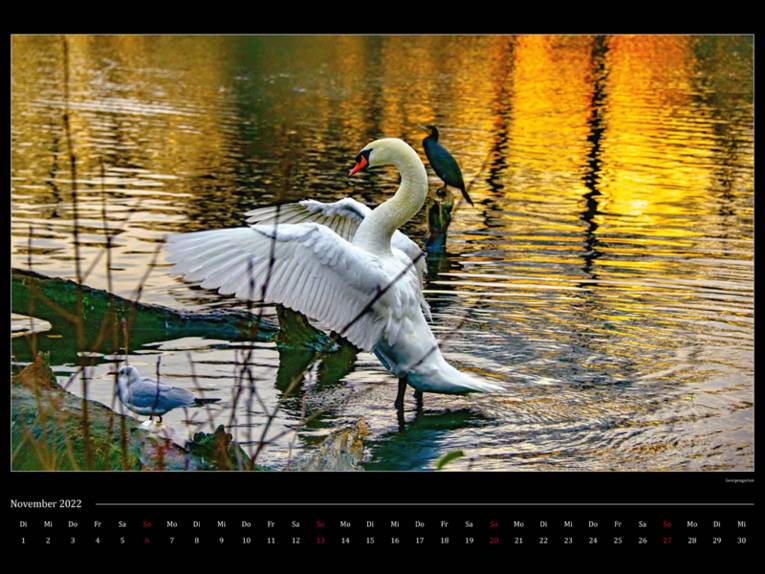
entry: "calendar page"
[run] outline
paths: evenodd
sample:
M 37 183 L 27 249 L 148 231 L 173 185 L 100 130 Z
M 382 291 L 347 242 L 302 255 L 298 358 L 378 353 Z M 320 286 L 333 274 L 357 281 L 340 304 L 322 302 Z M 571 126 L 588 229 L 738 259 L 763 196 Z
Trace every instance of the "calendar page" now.
M 10 36 L 10 233 L 11 285 L 9 499 L 12 543 L 16 549 L 123 547 L 274 549 L 321 553 L 324 549 L 415 550 L 629 549 L 654 548 L 731 552 L 754 547 L 754 34 L 129 34 L 16 34 Z

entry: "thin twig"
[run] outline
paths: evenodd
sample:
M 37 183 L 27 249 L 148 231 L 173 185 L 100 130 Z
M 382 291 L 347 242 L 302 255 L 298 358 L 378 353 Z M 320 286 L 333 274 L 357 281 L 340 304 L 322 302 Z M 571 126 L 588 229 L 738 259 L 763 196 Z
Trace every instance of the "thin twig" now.
M 69 113 L 69 49 L 67 39 L 62 36 L 64 77 L 64 108 L 63 121 L 67 144 L 67 149 L 69 157 L 72 199 L 74 259 L 78 293 L 76 309 L 77 322 L 75 323 L 76 341 L 76 347 L 82 376 L 81 380 L 82 384 L 82 424 L 84 439 L 86 465 L 88 469 L 92 468 L 92 448 L 90 438 L 90 432 L 87 371 L 84 367 L 85 359 L 82 353 L 85 347 L 84 314 L 84 307 L 82 285 L 82 274 L 80 256 L 79 227 L 79 214 L 77 180 L 77 160 L 74 150 L 74 145 L 71 131 Z

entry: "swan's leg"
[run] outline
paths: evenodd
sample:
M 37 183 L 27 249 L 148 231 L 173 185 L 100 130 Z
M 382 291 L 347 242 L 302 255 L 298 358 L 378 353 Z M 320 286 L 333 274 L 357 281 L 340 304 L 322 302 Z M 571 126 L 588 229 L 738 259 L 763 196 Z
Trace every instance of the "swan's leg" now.
M 399 377 L 398 390 L 397 398 L 394 404 L 395 408 L 400 410 L 403 409 L 406 388 L 407 384 L 406 377 L 402 376 L 403 377 Z
M 416 401 L 417 411 L 420 412 L 423 410 L 423 392 L 420 390 L 415 390 L 414 395 Z
M 406 430 L 405 412 L 404 411 L 403 404 L 397 408 L 397 415 L 398 429 L 400 433 Z
M 162 422 L 162 415 L 159 415 L 158 420 L 159 424 L 163 423 Z
M 149 417 L 149 421 L 152 422 L 153 422 L 153 415 L 150 415 Z

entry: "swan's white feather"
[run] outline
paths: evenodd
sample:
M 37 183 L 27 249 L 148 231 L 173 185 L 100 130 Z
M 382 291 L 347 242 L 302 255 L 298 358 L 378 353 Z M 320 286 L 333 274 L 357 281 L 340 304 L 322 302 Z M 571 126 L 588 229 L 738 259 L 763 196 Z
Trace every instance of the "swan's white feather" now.
M 410 295 L 421 292 L 415 274 L 407 273 L 389 287 L 368 312 L 364 313 L 365 306 L 397 276 L 411 261 L 402 252 L 392 265 L 350 243 L 329 228 L 316 222 L 296 224 L 266 225 L 171 235 L 167 239 L 168 260 L 176 264 L 173 271 L 189 279 L 200 281 L 202 287 L 216 290 L 224 294 L 235 294 L 238 298 L 282 304 L 319 321 L 345 337 L 356 346 L 369 351 L 381 340 L 387 326 L 387 344 L 395 344 L 404 314 L 420 303 Z M 208 253 L 228 252 L 228 257 L 222 261 L 219 257 L 210 258 Z
M 351 242 L 360 224 L 372 211 L 368 206 L 351 198 L 344 198 L 336 202 L 325 203 L 309 199 L 293 203 L 257 208 L 245 213 L 248 223 L 255 225 L 267 225 L 312 222 L 320 223 L 336 232 L 339 236 Z M 415 263 L 413 270 L 422 282 L 427 274 L 427 264 L 420 247 L 410 237 L 396 229 L 391 239 L 391 247 L 402 251 Z M 431 320 L 429 307 L 423 296 L 420 302 L 427 319 Z

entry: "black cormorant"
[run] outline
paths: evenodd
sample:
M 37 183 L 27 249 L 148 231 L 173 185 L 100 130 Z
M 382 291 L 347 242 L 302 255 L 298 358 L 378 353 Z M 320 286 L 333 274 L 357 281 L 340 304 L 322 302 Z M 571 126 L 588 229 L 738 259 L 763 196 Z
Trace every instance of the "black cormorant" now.
M 439 178 L 444 182 L 445 186 L 450 186 L 459 189 L 468 203 L 474 205 L 468 194 L 465 186 L 461 170 L 455 159 L 447 149 L 438 142 L 439 134 L 438 129 L 432 125 L 422 127 L 430 133 L 423 141 L 423 146 L 429 162 L 431 166 Z

